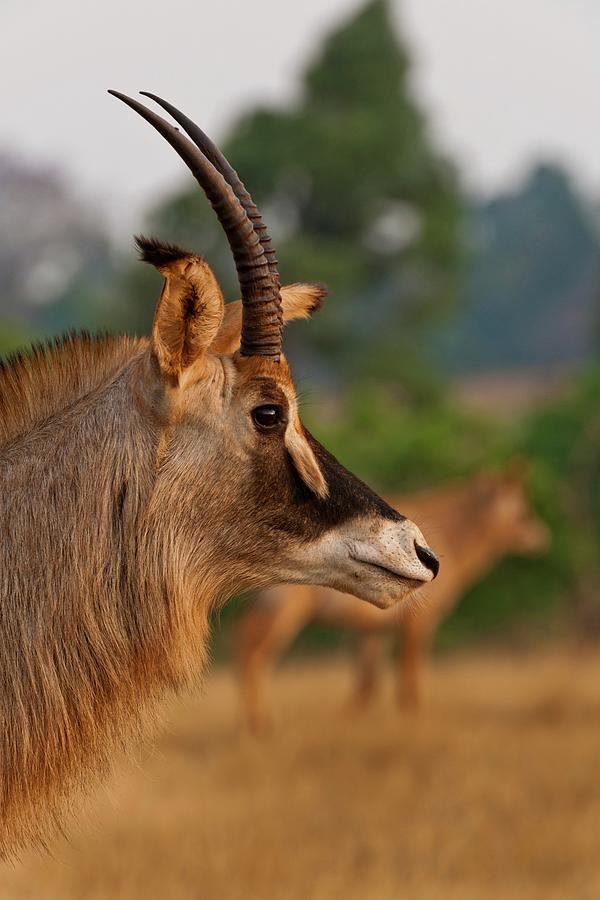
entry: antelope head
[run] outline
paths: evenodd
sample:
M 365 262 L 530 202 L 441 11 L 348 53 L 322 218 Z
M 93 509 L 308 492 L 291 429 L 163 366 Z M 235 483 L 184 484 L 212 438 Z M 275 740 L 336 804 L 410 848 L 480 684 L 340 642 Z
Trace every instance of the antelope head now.
M 381 606 L 389 606 L 438 573 L 438 562 L 418 528 L 379 497 L 328 453 L 302 425 L 290 370 L 281 350 L 283 320 L 307 315 L 320 304 L 324 289 L 310 285 L 280 286 L 275 254 L 263 220 L 236 172 L 206 135 L 175 107 L 154 95 L 147 94 L 169 113 L 188 136 L 137 101 L 119 93 L 111 92 L 148 121 L 171 145 L 191 170 L 213 207 L 226 234 L 235 261 L 242 300 L 226 306 L 212 270 L 200 256 L 154 240 L 137 239 L 143 259 L 155 265 L 165 278 L 149 345 L 136 384 L 137 403 L 160 433 L 154 503 L 161 533 L 176 546 L 176 563 L 190 590 L 208 590 L 205 573 L 210 572 L 210 590 L 222 599 L 238 591 L 284 582 L 302 582 L 330 586 Z
M 527 482 L 529 466 L 525 460 L 516 457 L 500 470 L 483 471 L 479 476 L 479 501 L 485 513 L 487 529 L 494 540 L 497 548 L 507 553 L 531 557 L 539 556 L 547 552 L 550 546 L 551 536 L 548 526 L 537 515 L 527 495 Z

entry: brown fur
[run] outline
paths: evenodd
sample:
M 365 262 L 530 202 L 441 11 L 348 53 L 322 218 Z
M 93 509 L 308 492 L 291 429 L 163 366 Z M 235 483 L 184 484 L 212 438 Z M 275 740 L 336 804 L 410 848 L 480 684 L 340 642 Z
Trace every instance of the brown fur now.
M 484 472 L 469 481 L 391 500 L 392 504 L 427 524 L 434 534 L 443 565 L 440 577 L 428 587 L 426 599 L 410 608 L 382 610 L 359 602 L 352 596 L 305 585 L 278 587 L 263 593 L 247 609 L 239 626 L 238 659 L 245 718 L 253 729 L 259 728 L 268 720 L 261 689 L 264 672 L 287 648 L 302 628 L 312 620 L 356 630 L 360 636 L 357 657 L 357 680 L 354 704 L 361 706 L 370 700 L 375 689 L 383 634 L 401 632 L 402 650 L 400 661 L 399 697 L 414 706 L 419 702 L 421 668 L 436 629 L 472 584 L 479 580 L 504 556 L 511 553 L 525 554 L 542 551 L 548 540 L 547 528 L 532 513 L 525 496 L 522 472 L 516 464 L 499 473 Z

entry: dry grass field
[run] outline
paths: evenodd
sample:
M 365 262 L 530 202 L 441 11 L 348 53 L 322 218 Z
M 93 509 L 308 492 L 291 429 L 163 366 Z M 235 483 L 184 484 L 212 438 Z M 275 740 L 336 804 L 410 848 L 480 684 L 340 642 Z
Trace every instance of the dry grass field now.
M 279 713 L 279 726 L 265 739 L 255 740 L 241 734 L 236 722 L 236 696 L 230 674 L 220 672 L 208 681 L 205 697 L 185 701 L 170 710 L 170 724 L 155 750 L 114 782 L 110 798 L 97 799 L 88 824 L 71 835 L 71 843 L 55 846 L 53 859 L 30 858 L 0 871 L 1 900 L 268 900 L 513 900 L 583 900 L 600 897 L 600 655 L 555 652 L 525 657 L 475 656 L 439 662 L 428 680 L 429 706 L 417 721 L 397 713 L 387 697 L 362 719 L 340 714 L 348 685 L 348 668 L 339 662 L 286 667 L 273 684 L 272 696 Z

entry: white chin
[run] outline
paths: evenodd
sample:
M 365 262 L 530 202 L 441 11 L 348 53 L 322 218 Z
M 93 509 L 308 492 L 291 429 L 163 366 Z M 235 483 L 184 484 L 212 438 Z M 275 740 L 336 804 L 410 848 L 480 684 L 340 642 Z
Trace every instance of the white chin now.
M 399 578 L 375 578 L 364 576 L 329 585 L 342 592 L 350 594 L 381 609 L 387 609 L 410 598 L 420 584 L 411 580 L 404 581 Z

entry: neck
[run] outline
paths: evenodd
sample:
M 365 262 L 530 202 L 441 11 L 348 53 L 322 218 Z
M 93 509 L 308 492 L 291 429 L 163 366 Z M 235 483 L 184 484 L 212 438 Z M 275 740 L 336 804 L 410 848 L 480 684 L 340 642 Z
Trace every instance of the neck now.
M 465 487 L 464 494 L 458 501 L 454 519 L 455 523 L 460 522 L 460 527 L 454 527 L 448 535 L 448 545 L 453 557 L 453 566 L 464 586 L 473 583 L 480 579 L 498 562 L 506 555 L 506 548 L 494 527 L 493 515 L 489 503 L 479 498 L 476 485 L 469 483 Z
M 0 733 L 0 854 L 33 840 L 60 821 L 67 797 L 85 782 L 107 772 L 115 753 L 136 739 L 144 723 L 152 719 L 155 697 L 187 679 L 192 659 L 196 670 L 201 664 L 207 628 L 206 617 L 194 622 L 195 632 L 177 607 L 176 582 L 164 570 L 159 542 L 149 514 L 154 487 L 157 436 L 145 427 L 130 399 L 131 365 L 110 383 L 4 447 L 0 454 L 1 578 L 0 655 L 0 703 L 3 727 Z
M 481 579 L 490 570 L 506 555 L 505 549 L 499 545 L 497 537 L 489 527 L 483 516 L 478 528 L 474 527 L 471 534 L 465 534 L 464 540 L 460 541 L 461 547 L 457 543 L 455 568 L 459 572 L 461 580 L 465 588 Z

